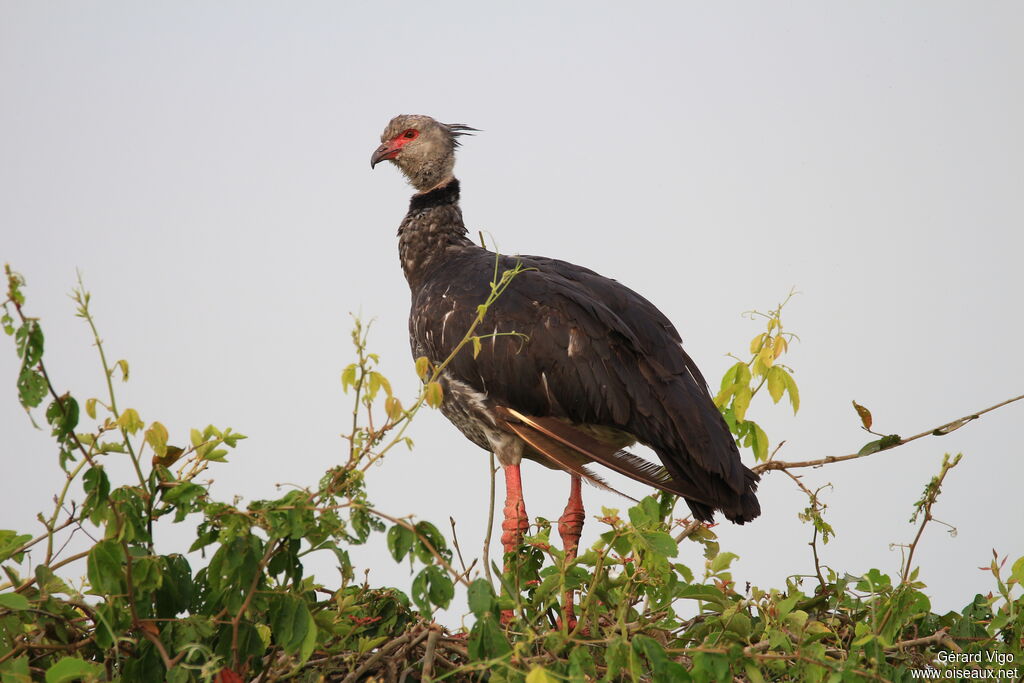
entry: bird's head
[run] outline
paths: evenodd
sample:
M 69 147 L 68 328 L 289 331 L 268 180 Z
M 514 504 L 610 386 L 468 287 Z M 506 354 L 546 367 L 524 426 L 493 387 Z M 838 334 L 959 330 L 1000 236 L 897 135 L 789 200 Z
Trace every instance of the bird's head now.
M 442 124 L 427 115 L 398 115 L 390 121 L 381 136 L 381 144 L 371 156 L 371 167 L 384 160 L 390 160 L 398 166 L 411 184 L 421 192 L 427 191 L 445 182 L 452 177 L 455 149 L 459 144 L 458 137 L 478 130 L 462 124 Z

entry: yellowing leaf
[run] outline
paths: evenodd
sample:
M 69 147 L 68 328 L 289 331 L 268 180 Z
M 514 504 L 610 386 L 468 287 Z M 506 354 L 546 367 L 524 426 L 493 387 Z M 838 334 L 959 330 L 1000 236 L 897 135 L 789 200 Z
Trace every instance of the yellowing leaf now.
M 116 366 L 121 370 L 122 376 L 122 381 L 127 382 L 129 377 L 129 366 L 127 361 L 123 359 L 117 361 Z
M 776 336 L 775 341 L 776 349 L 781 347 L 782 351 L 788 351 L 788 342 L 785 338 L 781 336 Z
M 425 380 L 430 370 L 430 363 L 428 358 L 424 356 L 421 356 L 416 359 L 415 363 L 416 373 L 421 380 Z
M 343 387 L 343 391 L 347 392 L 349 387 L 356 385 L 356 375 L 358 366 L 353 363 L 346 367 L 341 374 L 341 380 Z
M 155 456 L 152 460 L 153 464 L 164 467 L 171 467 L 181 457 L 184 452 L 184 449 L 171 445 L 166 445 L 165 452 L 162 456 Z
M 403 408 L 399 399 L 393 396 L 388 396 L 385 400 L 385 410 L 390 420 L 396 420 L 400 418 L 403 412 Z
M 750 354 L 756 354 L 760 351 L 765 340 L 767 336 L 766 332 L 756 335 L 751 341 L 750 346 Z
M 85 407 L 87 415 L 92 419 L 96 419 L 96 407 L 98 400 L 97 398 L 88 398 L 85 403 Z
M 745 363 L 737 362 L 726 371 L 723 376 L 720 387 L 721 392 L 738 382 L 739 367 L 746 367 Z
M 117 421 L 118 426 L 127 432 L 133 434 L 140 430 L 144 425 L 144 423 L 136 410 L 129 408 L 122 412 Z
M 737 391 L 732 405 L 734 416 L 738 422 L 743 422 L 752 397 L 752 393 L 749 386 L 741 386 Z
M 769 369 L 767 380 L 767 384 L 769 393 L 774 403 L 778 403 L 781 399 L 784 393 L 786 386 L 785 375 L 787 375 L 786 371 L 780 367 L 775 366 Z
M 542 667 L 536 667 L 530 671 L 525 680 L 526 683 L 557 683 L 557 679 L 552 676 L 547 670 Z
M 152 448 L 156 457 L 159 458 L 166 454 L 167 448 L 168 431 L 160 422 L 154 421 L 146 431 L 144 435 L 146 441 Z
M 482 346 L 480 339 L 477 335 L 471 338 L 473 349 L 473 354 L 474 360 L 478 356 L 481 350 Z
M 787 372 L 784 377 L 787 391 L 793 409 L 794 415 L 798 412 L 800 404 L 800 397 L 798 388 L 794 378 Z
M 853 406 L 861 420 L 862 424 L 864 428 L 870 430 L 873 422 L 871 412 L 865 407 L 859 404 L 855 401 L 852 401 Z
M 389 381 L 380 373 L 372 370 L 369 374 L 368 396 L 372 399 L 376 396 L 380 389 L 384 389 L 386 396 L 392 396 L 392 390 Z
M 727 405 L 729 400 L 742 385 L 736 384 L 732 384 L 727 387 L 724 387 L 714 399 L 715 405 L 720 409 Z
M 438 408 L 441 404 L 443 400 L 443 391 L 441 386 L 437 381 L 432 381 L 427 384 L 424 389 L 425 399 L 428 405 L 433 408 Z

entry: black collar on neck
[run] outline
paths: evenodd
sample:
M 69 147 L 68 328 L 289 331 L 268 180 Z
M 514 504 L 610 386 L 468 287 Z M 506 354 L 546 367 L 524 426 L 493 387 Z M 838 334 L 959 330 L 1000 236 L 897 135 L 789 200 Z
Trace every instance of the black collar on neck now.
M 441 206 L 456 204 L 459 198 L 459 181 L 453 177 L 448 183 L 424 193 L 413 195 L 410 201 L 409 211 L 411 212 L 424 210 Z

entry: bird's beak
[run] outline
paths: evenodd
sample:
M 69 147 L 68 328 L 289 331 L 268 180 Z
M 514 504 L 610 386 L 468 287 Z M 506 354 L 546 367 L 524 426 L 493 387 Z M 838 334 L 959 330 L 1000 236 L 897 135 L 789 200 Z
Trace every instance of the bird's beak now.
M 376 164 L 383 160 L 395 159 L 400 149 L 401 148 L 392 142 L 388 142 L 380 145 L 374 152 L 371 157 L 371 168 L 374 168 Z

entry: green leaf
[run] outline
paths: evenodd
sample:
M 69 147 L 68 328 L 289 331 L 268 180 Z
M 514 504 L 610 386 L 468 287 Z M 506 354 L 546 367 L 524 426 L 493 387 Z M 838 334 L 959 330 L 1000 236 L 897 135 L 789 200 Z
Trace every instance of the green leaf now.
M 49 405 L 46 412 L 46 418 L 52 429 L 52 434 L 59 442 L 63 442 L 71 435 L 79 420 L 79 406 L 76 400 L 67 392 Z
M 713 573 L 718 573 L 729 568 L 733 560 L 739 558 L 736 554 L 729 552 L 721 552 L 711 561 L 710 570 Z
M 32 679 L 29 668 L 29 660 L 27 656 L 23 655 L 9 660 L 0 664 L 0 680 L 3 683 L 32 683 Z
M 73 591 L 70 588 L 61 578 L 57 577 L 47 565 L 39 564 L 34 571 L 37 583 L 45 598 L 45 594 L 60 593 L 72 595 Z
M 415 526 L 417 536 L 415 545 L 417 557 L 426 564 L 432 562 L 433 554 L 427 544 L 428 543 L 436 551 L 447 559 L 450 559 L 451 554 L 447 549 L 446 541 L 436 526 L 427 521 L 420 521 Z
M 42 359 L 44 346 L 44 338 L 42 329 L 37 320 L 28 318 L 23 325 L 17 329 L 15 336 L 17 350 L 23 367 L 35 366 Z
M 666 532 L 656 531 L 654 532 L 643 532 L 642 536 L 645 542 L 649 545 L 651 550 L 661 556 L 666 557 L 676 557 L 678 554 L 678 548 L 672 536 Z
M 889 435 L 880 439 L 866 443 L 858 452 L 858 455 L 868 455 L 897 445 L 902 442 L 900 435 Z
M 489 659 L 503 656 L 512 650 L 495 617 L 490 614 L 475 623 L 470 632 L 467 645 L 470 656 L 473 660 L 482 659 Z
M 583 645 L 574 648 L 569 656 L 569 675 L 571 681 L 587 680 L 586 676 L 595 681 L 598 677 L 595 662 L 587 646 Z
M 468 590 L 468 599 L 469 607 L 472 612 L 478 619 L 482 619 L 487 613 L 495 614 L 496 610 L 496 597 L 493 589 L 489 582 L 482 578 L 478 578 L 471 583 Z
M 14 531 L 10 530 L 0 530 L 0 562 L 6 561 L 13 556 L 16 562 L 21 562 L 24 554 L 24 550 L 14 555 L 13 553 L 25 543 L 31 540 L 32 536 L 28 534 L 18 534 Z
M 431 565 L 424 568 L 414 579 L 411 590 L 412 599 L 423 614 L 430 614 L 433 610 L 432 605 L 443 608 L 447 607 L 454 596 L 454 586 L 449 576 L 439 567 L 435 565 Z
M 87 575 L 93 591 L 102 594 L 117 594 L 123 592 L 123 573 L 122 564 L 124 557 L 122 549 L 118 543 L 112 540 L 105 540 L 96 544 L 88 554 L 87 563 Z
M 655 640 L 648 636 L 638 634 L 633 637 L 632 648 L 636 654 L 644 656 L 650 663 L 654 681 L 680 683 L 691 680 L 688 672 L 679 663 L 671 661 L 661 645 Z
M 306 634 L 299 648 L 300 665 L 306 663 L 309 659 L 315 648 L 317 643 L 318 629 L 314 618 L 307 608 L 307 623 Z
M 26 597 L 17 593 L 2 593 L 0 596 L 0 608 L 3 608 L 13 610 L 25 610 L 30 608 L 30 603 Z
M 17 382 L 17 387 L 19 394 L 19 399 L 23 406 L 27 408 L 33 408 L 38 406 L 46 395 L 48 390 L 48 387 L 45 379 L 41 373 L 26 365 L 21 370 Z
M 46 671 L 45 683 L 67 683 L 84 678 L 100 676 L 103 670 L 102 665 L 85 661 L 74 657 L 64 657 Z
M 749 433 L 750 447 L 752 448 L 756 461 L 762 461 L 766 460 L 768 453 L 769 442 L 766 434 L 758 424 L 748 420 L 747 424 L 751 425 L 751 430 Z
M 155 593 L 157 616 L 164 619 L 171 619 L 188 609 L 193 595 L 193 584 L 191 567 L 186 558 L 178 553 L 162 557 L 162 567 L 163 581 Z
M 1016 580 L 1024 586 L 1024 555 L 1015 561 L 1012 567 L 1011 574 L 1011 578 Z
M 387 545 L 389 550 L 396 562 L 400 562 L 412 548 L 416 538 L 414 533 L 409 529 L 401 525 L 397 524 L 390 528 L 387 534 Z
M 310 619 L 309 611 L 304 601 L 290 595 L 277 595 L 271 600 L 269 614 L 271 628 L 275 642 L 291 655 L 297 652 L 305 641 L 309 629 Z

